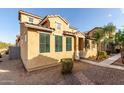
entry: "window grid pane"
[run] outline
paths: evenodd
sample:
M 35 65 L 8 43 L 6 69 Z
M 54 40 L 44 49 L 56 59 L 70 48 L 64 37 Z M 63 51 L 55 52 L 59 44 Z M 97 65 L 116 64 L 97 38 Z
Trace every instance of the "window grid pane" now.
M 61 29 L 61 23 L 56 22 L 56 27 L 57 29 Z
M 50 35 L 49 34 L 41 33 L 40 34 L 40 53 L 49 52 L 50 52 Z
M 71 51 L 72 49 L 72 38 L 70 37 L 66 37 L 66 51 Z
M 55 36 L 55 51 L 58 52 L 62 51 L 62 36 Z
M 33 18 L 29 17 L 29 22 L 33 23 Z

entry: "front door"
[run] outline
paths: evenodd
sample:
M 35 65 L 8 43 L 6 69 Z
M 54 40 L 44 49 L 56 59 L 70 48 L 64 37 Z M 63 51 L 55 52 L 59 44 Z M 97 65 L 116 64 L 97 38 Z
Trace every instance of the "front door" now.
M 79 38 L 78 47 L 79 52 L 79 56 L 80 58 L 83 57 L 83 38 Z

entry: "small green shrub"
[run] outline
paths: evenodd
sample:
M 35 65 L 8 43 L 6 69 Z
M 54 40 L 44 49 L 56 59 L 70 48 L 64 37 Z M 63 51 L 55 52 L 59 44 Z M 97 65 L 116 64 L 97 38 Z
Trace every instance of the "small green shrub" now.
M 65 74 L 73 72 L 72 71 L 73 66 L 73 62 L 71 58 L 63 58 L 65 59 L 61 59 L 62 67 L 62 74 Z
M 120 53 L 120 49 L 116 49 L 116 53 Z
M 2 58 L 2 54 L 0 52 L 0 58 Z
M 5 54 L 8 55 L 9 54 L 9 50 L 6 50 Z
M 110 52 L 112 51 L 108 50 L 106 51 L 107 55 L 110 55 L 112 53 Z
M 107 58 L 107 54 L 106 51 L 100 51 L 99 54 L 99 59 Z

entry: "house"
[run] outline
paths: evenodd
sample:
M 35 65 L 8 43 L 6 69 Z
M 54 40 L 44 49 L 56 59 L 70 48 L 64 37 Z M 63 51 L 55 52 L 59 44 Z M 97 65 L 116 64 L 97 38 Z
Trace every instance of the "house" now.
M 88 38 L 93 38 L 94 35 L 96 31 L 99 31 L 103 29 L 102 27 L 94 27 L 94 28 L 87 32 L 86 34 Z M 99 49 L 100 51 L 104 51 L 105 49 L 105 44 L 102 39 L 99 45 Z
M 99 45 L 100 46 L 98 46 L 100 51 L 108 51 L 108 50 L 113 48 L 113 45 L 111 44 L 114 44 L 107 41 L 110 36 L 113 42 L 114 40 L 115 32 L 114 31 L 108 34 L 106 33 L 103 38 L 101 38 Z M 86 36 L 89 38 L 93 38 L 95 32 L 98 31 L 102 31 L 105 29 L 101 27 L 96 27 L 92 29 L 86 33 Z M 104 34 L 104 33 L 103 32 L 103 34 Z M 110 34 L 110 35 L 109 36 L 109 34 Z
M 23 11 L 19 11 L 20 32 L 20 40 L 21 58 L 23 63 L 25 67 L 28 71 L 45 68 L 50 66 L 54 66 L 58 64 L 62 58 L 71 58 L 77 60 L 78 60 L 83 57 L 95 56 L 96 54 L 96 45 L 94 45 L 94 48 L 89 47 L 87 50 L 85 47 L 85 34 L 82 32 L 77 31 L 77 28 L 74 27 L 69 24 L 69 22 L 59 15 L 48 15 L 44 17 L 42 17 Z M 92 44 L 92 40 L 89 39 L 88 41 L 91 46 Z

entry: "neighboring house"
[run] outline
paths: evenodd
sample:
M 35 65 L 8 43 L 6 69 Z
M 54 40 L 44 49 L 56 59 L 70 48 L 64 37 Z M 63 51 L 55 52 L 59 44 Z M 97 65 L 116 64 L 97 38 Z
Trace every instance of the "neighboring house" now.
M 110 37 L 109 36 L 108 34 L 103 35 L 105 36 L 100 40 L 99 46 L 99 50 L 102 51 L 106 51 L 112 48 L 112 45 L 109 44 L 111 43 L 106 40 Z M 100 30 L 104 28 L 101 27 L 96 27 L 94 28 L 88 32 L 86 34 L 88 38 L 93 38 L 94 33 L 97 31 L 102 31 Z M 110 36 L 114 42 L 114 40 L 115 32 L 111 32 L 110 34 Z
M 93 36 L 95 33 L 95 32 L 99 30 L 99 31 L 104 28 L 101 27 L 96 27 L 87 32 L 87 37 L 89 38 L 93 38 Z M 99 50 L 101 51 L 105 50 L 105 43 L 103 41 L 102 39 L 99 45 Z
M 86 57 L 95 56 L 96 54 L 96 45 L 94 45 L 94 48 L 91 47 L 92 45 L 90 38 L 88 41 L 90 45 L 91 45 L 89 49 L 86 49 L 85 46 L 85 34 L 81 32 L 78 32 L 76 28 L 71 26 L 70 26 L 69 22 L 60 16 L 58 15 L 50 15 L 46 16 L 43 18 L 39 16 L 29 13 L 23 11 L 19 11 L 20 30 L 20 40 L 21 58 L 24 64 L 25 68 L 29 71 L 36 70 L 34 69 L 39 69 L 51 66 L 54 66 L 58 64 L 62 58 L 70 58 L 78 60 L 82 57 Z

